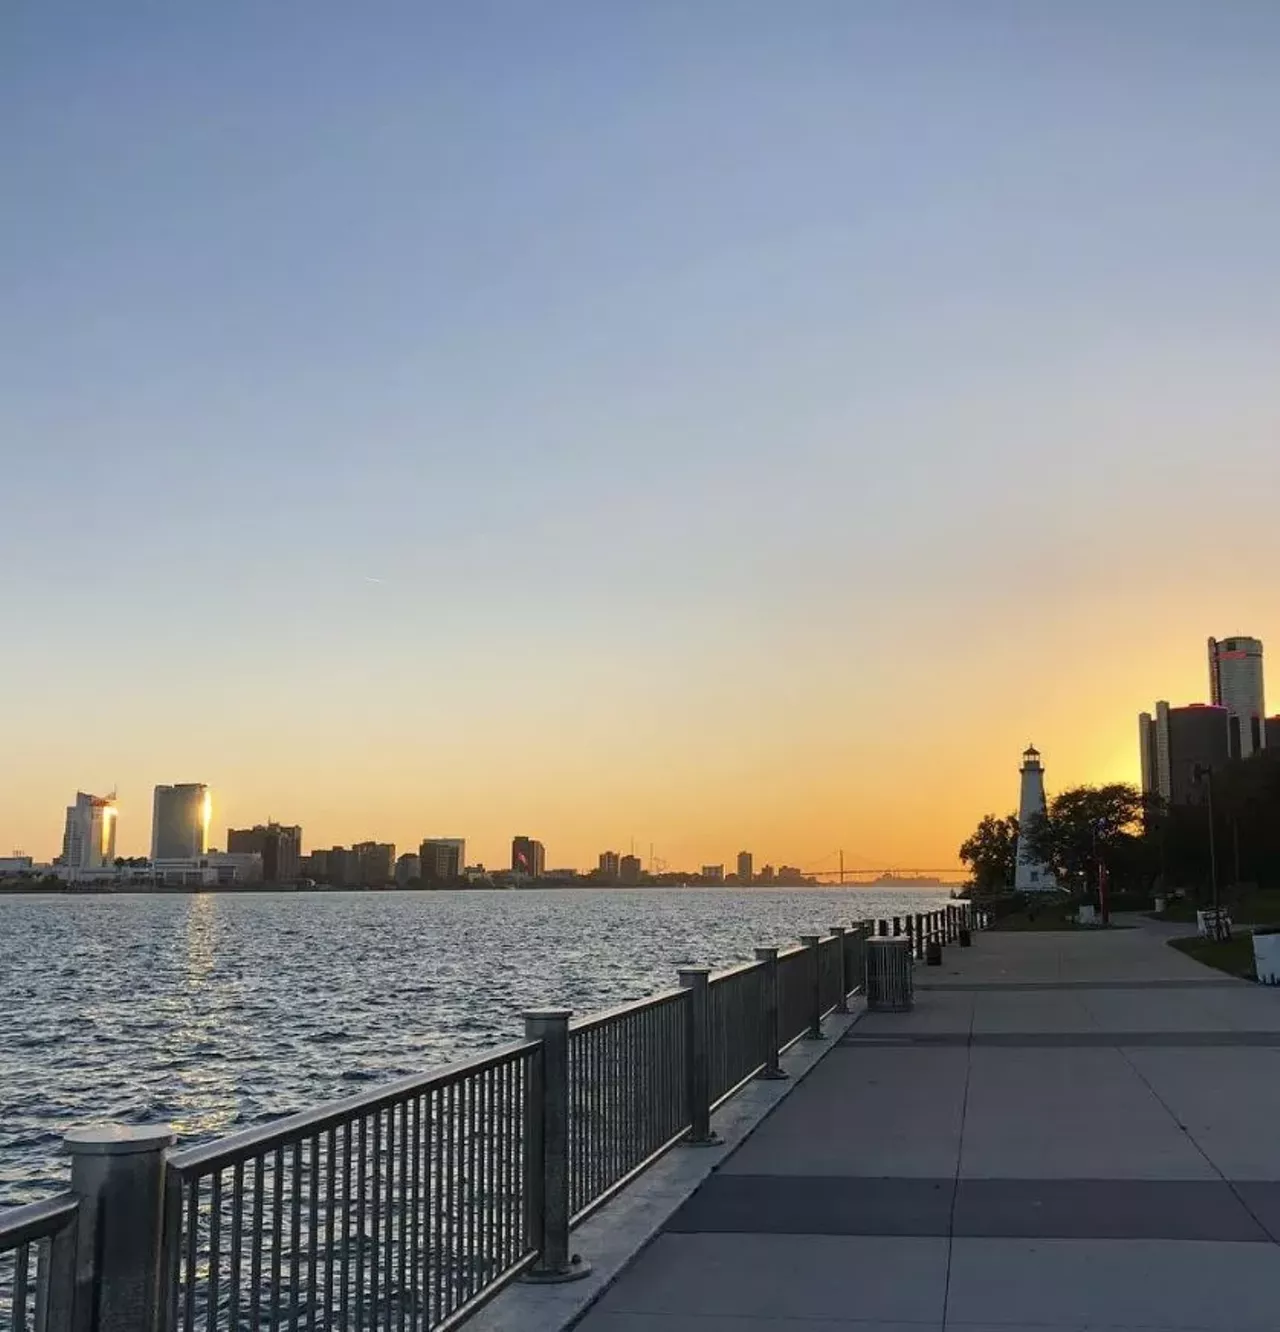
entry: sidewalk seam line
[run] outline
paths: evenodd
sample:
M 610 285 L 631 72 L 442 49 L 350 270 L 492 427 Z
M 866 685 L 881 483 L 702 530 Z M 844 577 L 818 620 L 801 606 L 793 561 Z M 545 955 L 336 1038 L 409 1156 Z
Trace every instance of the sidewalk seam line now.
M 977 998 L 971 1005 L 968 1039 L 966 1046 L 966 1074 L 962 1100 L 956 1162 L 948 1224 L 947 1255 L 942 1313 L 942 1332 L 946 1332 L 949 1315 L 949 1303 L 955 1233 L 955 1220 L 963 1158 L 968 1099 L 972 1072 L 972 1057 L 974 1028 L 976 1021 Z

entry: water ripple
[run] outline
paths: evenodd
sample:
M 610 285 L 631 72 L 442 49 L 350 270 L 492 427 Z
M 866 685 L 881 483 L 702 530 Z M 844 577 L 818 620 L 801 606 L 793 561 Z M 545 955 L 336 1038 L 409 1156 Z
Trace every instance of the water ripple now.
M 679 964 L 722 966 L 748 957 L 756 943 L 777 943 L 854 918 L 931 909 L 945 900 L 938 893 L 840 890 L 771 892 L 728 890 L 194 895 L 0 896 L 0 935 L 5 941 L 4 1003 L 0 1005 L 0 1206 L 44 1196 L 66 1182 L 61 1136 L 70 1127 L 110 1119 L 133 1123 L 170 1122 L 184 1141 L 195 1141 L 347 1094 L 356 1087 L 445 1063 L 521 1035 L 521 1009 L 562 1003 L 586 1013 L 671 987 Z

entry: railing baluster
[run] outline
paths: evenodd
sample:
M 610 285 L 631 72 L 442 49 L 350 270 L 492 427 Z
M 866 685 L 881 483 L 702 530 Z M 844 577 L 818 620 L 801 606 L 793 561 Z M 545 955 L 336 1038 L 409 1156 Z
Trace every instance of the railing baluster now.
M 215 1171 L 211 1178 L 209 1222 L 209 1272 L 206 1307 L 206 1327 L 209 1332 L 217 1332 L 218 1319 L 219 1280 L 221 1256 L 222 1171 Z

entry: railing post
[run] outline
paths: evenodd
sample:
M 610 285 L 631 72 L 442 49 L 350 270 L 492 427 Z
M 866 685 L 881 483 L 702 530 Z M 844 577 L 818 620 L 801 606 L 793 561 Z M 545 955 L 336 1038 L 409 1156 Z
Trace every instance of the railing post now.
M 64 1147 L 71 1156 L 71 1191 L 79 1198 L 73 1304 L 74 1332 L 161 1332 L 160 1290 L 166 1150 L 176 1139 L 168 1125 L 132 1126 L 109 1124 L 69 1131 L 64 1137 Z
M 838 943 L 839 971 L 839 993 L 835 1011 L 839 1014 L 845 1014 L 849 1013 L 848 1000 L 848 994 L 851 988 L 848 975 L 846 949 L 846 940 L 847 928 L 842 925 L 832 926 L 830 932 L 837 937 Z
M 805 1034 L 805 1040 L 823 1040 L 821 1025 L 822 1006 L 821 999 L 821 984 L 820 951 L 821 935 L 801 935 L 799 940 L 806 950 L 810 959 L 812 986 L 809 1029 Z
M 780 1067 L 779 1059 L 780 1037 L 780 1012 L 778 988 L 778 947 L 756 947 L 755 958 L 764 964 L 764 1007 L 763 1020 L 765 1028 L 767 1057 L 765 1067 L 758 1075 L 763 1080 L 782 1080 L 788 1076 Z
M 527 1281 L 546 1283 L 573 1280 L 588 1275 L 591 1266 L 569 1252 L 570 1201 L 569 1186 L 569 1009 L 545 1009 L 525 1012 L 525 1040 L 540 1042 L 537 1071 L 530 1089 L 526 1131 L 525 1182 L 526 1212 L 530 1243 L 539 1253 L 534 1265 L 524 1276 Z
M 881 917 L 877 922 L 877 927 L 876 932 L 879 937 L 888 937 L 888 921 Z
M 702 1146 L 719 1144 L 720 1140 L 710 1129 L 709 1028 L 708 980 L 710 967 L 685 967 L 678 971 L 680 985 L 689 991 L 687 1004 L 686 1079 L 691 1125 L 689 1134 L 684 1140 L 687 1145 Z
M 915 913 L 913 918 L 914 922 L 913 940 L 914 954 L 917 959 L 923 959 L 924 953 L 924 917 L 922 913 Z
M 901 917 L 895 915 L 892 919 L 892 937 L 900 937 L 902 933 L 902 921 Z

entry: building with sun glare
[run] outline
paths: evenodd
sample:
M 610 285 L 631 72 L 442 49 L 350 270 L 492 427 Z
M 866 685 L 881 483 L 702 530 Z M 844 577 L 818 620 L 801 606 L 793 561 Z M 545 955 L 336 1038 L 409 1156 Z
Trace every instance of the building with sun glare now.
M 208 786 L 201 783 L 158 785 L 154 788 L 151 860 L 190 858 L 204 856 L 209 850 L 209 831 L 212 819 L 212 800 Z
M 116 831 L 118 813 L 114 794 L 102 797 L 78 791 L 74 804 L 67 807 L 60 864 L 70 870 L 100 870 L 112 866 L 115 859 Z

